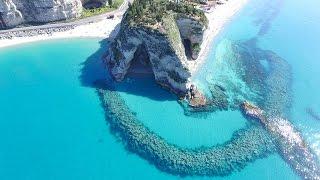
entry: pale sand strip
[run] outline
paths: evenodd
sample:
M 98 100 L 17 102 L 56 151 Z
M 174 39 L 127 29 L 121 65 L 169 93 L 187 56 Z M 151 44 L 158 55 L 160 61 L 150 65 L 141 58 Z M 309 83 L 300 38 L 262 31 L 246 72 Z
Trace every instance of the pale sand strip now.
M 11 39 L 0 39 L 0 48 L 19 44 L 24 43 L 54 39 L 60 39 L 82 37 L 93 37 L 108 38 L 111 33 L 114 29 L 121 21 L 122 16 L 115 16 L 115 19 L 105 19 L 97 22 L 93 22 L 88 24 L 83 25 L 79 25 L 70 30 L 65 31 L 61 32 L 55 32 L 51 34 L 46 34 L 33 36 L 21 37 L 14 37 Z M 246 4 L 248 0 L 230 0 L 225 2 L 223 5 L 218 5 L 214 8 L 212 12 L 206 14 L 209 20 L 208 27 L 204 34 L 204 40 L 201 46 L 201 50 L 198 59 L 195 61 L 188 61 L 187 65 L 193 74 L 199 67 L 204 61 L 207 57 L 208 53 L 209 52 L 213 41 L 217 35 L 228 21 Z
M 194 61 L 190 61 L 188 62 L 188 66 L 191 71 L 193 75 L 201 65 L 206 59 L 211 48 L 213 42 L 215 38 L 218 34 L 223 28 L 232 18 L 248 1 L 249 0 L 230 0 L 228 1 L 222 1 L 226 3 L 221 5 L 217 5 L 212 11 L 213 12 L 206 13 L 206 15 L 209 21 L 208 25 L 208 29 L 204 32 L 203 42 L 201 46 L 201 51 L 200 51 L 198 59 Z
M 0 42 L 0 48 L 3 47 L 11 46 L 20 44 L 46 40 L 57 39 L 75 38 L 78 37 L 91 37 L 108 38 L 111 33 L 120 22 L 122 17 L 116 17 L 113 19 L 106 19 L 82 25 L 75 26 L 74 28 L 66 31 L 58 32 L 54 32 L 51 34 L 43 34 L 34 36 L 18 37 L 14 37 L 11 39 L 1 39 Z

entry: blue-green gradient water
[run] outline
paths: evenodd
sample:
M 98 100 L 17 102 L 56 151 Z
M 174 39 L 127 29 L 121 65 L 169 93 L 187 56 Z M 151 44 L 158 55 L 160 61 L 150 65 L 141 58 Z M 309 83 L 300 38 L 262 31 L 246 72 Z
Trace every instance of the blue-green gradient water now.
M 110 132 L 100 102 L 93 86 L 95 81 L 109 78 L 100 60 L 109 43 L 97 39 L 73 39 L 41 42 L 0 49 L 0 180 L 40 180 L 47 179 L 76 180 L 129 179 L 177 179 L 181 178 L 160 171 L 143 159 L 127 151 L 122 144 Z M 199 86 L 212 82 L 219 75 L 228 75 L 229 78 L 237 80 L 230 71 L 214 71 L 224 56 L 228 55 L 228 43 L 242 43 L 255 38 L 257 47 L 264 50 L 271 50 L 290 63 L 293 73 L 292 81 L 293 101 L 290 113 L 290 119 L 320 158 L 320 121 L 310 114 L 320 114 L 320 81 L 318 77 L 320 73 L 320 35 L 320 14 L 318 10 L 320 2 L 313 0 L 307 2 L 291 1 L 276 0 L 272 1 L 262 0 L 251 0 L 249 4 L 232 20 L 215 41 L 207 60 L 195 78 Z M 230 139 L 235 131 L 245 127 L 248 122 L 239 111 L 223 111 L 211 113 L 204 117 L 186 116 L 173 95 L 158 87 L 150 77 L 127 78 L 117 88 L 128 105 L 143 124 L 171 143 L 184 147 L 191 148 L 221 144 Z M 279 155 L 274 154 L 249 164 L 242 170 L 225 177 L 187 177 L 184 179 L 300 179 Z

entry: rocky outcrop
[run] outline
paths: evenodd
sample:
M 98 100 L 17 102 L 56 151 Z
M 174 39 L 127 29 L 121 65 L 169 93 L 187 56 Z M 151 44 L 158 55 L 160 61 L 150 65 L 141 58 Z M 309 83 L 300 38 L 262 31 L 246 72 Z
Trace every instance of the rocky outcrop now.
M 181 17 L 177 19 L 177 24 L 179 28 L 180 34 L 182 39 L 185 41 L 187 40 L 187 42 L 185 45 L 187 50 L 188 49 L 190 51 L 190 55 L 193 60 L 196 60 L 198 57 L 200 50 L 200 45 L 202 44 L 203 38 L 203 34 L 205 29 L 203 25 L 198 21 L 194 19 L 190 18 L 185 18 Z
M 178 94 L 186 92 L 187 89 L 186 84 L 189 80 L 188 79 L 191 75 L 185 63 L 186 63 L 187 59 L 185 55 L 185 50 L 181 42 L 181 39 L 179 35 L 179 31 L 173 19 L 168 18 L 168 23 L 170 23 L 172 28 L 167 30 L 163 29 L 163 32 L 149 30 L 149 29 L 141 27 L 128 27 L 124 21 L 121 25 L 121 28 L 119 34 L 111 45 L 109 51 L 109 55 L 107 59 L 108 66 L 113 77 L 118 81 L 123 80 L 133 62 L 141 59 L 136 58 L 139 56 L 144 58 L 142 61 L 151 66 L 156 80 L 159 84 L 169 87 L 174 92 Z M 176 36 L 174 39 L 167 35 L 168 31 Z M 145 56 L 140 56 L 142 52 Z
M 16 6 L 12 0 L 0 0 L 0 29 L 8 27 L 13 27 L 20 24 L 24 21 L 23 18 L 22 13 L 18 10 Z
M 82 8 L 82 4 L 80 0 L 0 0 L 0 28 L 11 28 L 23 23 L 44 23 L 75 18 L 81 15 Z
M 191 70 L 188 64 L 189 59 L 186 54 L 187 47 L 184 46 L 183 39 L 186 39 L 190 41 L 191 46 L 200 46 L 203 37 L 203 33 L 206 27 L 204 23 L 190 15 L 173 12 L 167 9 L 163 14 L 150 14 L 137 18 L 131 14 L 138 11 L 132 10 L 135 4 L 133 4 L 122 21 L 120 26 L 120 30 L 118 34 L 110 45 L 108 55 L 106 61 L 110 71 L 115 80 L 120 81 L 124 79 L 132 64 L 133 64 L 137 61 L 141 61 L 147 66 L 151 66 L 155 80 L 163 86 L 168 88 L 173 92 L 182 96 L 186 94 L 189 84 L 191 74 Z M 193 58 L 197 56 L 197 51 L 193 49 L 192 54 Z M 151 5 L 145 5 L 151 9 L 152 9 Z M 156 22 L 152 23 L 152 21 L 158 21 Z M 130 15 L 133 17 L 128 18 Z M 148 11 L 153 13 L 151 10 Z M 170 7 L 169 5 L 165 7 Z
M 243 102 L 241 106 L 242 108 L 242 110 L 245 115 L 246 116 L 252 118 L 257 119 L 262 121 L 266 119 L 262 117 L 264 116 L 264 111 L 251 103 L 247 101 L 246 101 L 244 102 Z M 267 122 L 262 122 L 265 123 Z
M 204 94 L 203 94 L 193 85 L 191 85 L 187 94 L 185 98 L 185 100 L 187 100 L 189 106 L 193 108 L 201 108 L 208 105 L 207 99 Z
M 197 34 L 187 33 L 184 31 L 179 31 L 185 26 L 181 23 L 179 27 L 173 16 L 169 16 L 164 19 L 164 22 L 159 31 L 157 30 L 153 30 L 143 27 L 130 27 L 124 20 L 121 24 L 121 28 L 119 33 L 110 47 L 109 51 L 109 55 L 107 59 L 108 66 L 113 77 L 118 81 L 123 80 L 129 68 L 134 61 L 141 60 L 141 58 L 136 58 L 143 53 L 144 59 L 141 61 L 148 62 L 146 64 L 151 66 L 154 74 L 155 80 L 160 84 L 167 87 L 175 93 L 181 95 L 186 93 L 189 80 L 191 74 L 187 64 L 188 59 L 185 53 L 185 49 L 181 37 L 189 38 L 191 42 L 200 42 L 202 39 L 202 34 L 197 32 Z M 181 22 L 192 22 L 188 20 L 179 19 L 180 23 Z M 192 29 L 191 23 L 189 23 L 188 28 Z M 181 32 L 184 36 L 180 36 Z
M 305 141 L 304 141 L 300 132 L 286 119 L 279 117 L 270 117 L 265 114 L 265 112 L 258 107 L 248 102 L 244 102 L 241 106 L 243 112 L 247 117 L 252 118 L 256 120 L 263 125 L 263 126 L 271 135 L 275 141 L 277 148 L 284 160 L 288 162 L 299 175 L 305 179 L 320 179 L 320 169 L 318 165 L 319 164 L 318 160 L 316 156 Z

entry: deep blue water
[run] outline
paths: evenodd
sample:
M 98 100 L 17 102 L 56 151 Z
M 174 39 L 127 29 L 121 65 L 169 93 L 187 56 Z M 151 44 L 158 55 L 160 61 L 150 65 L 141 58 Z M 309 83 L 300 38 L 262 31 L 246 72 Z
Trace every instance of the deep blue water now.
M 100 102 L 95 91 L 94 82 L 108 78 L 100 59 L 109 44 L 98 39 L 74 39 L 41 42 L 0 49 L 0 179 L 9 180 L 75 179 L 79 180 L 124 179 L 176 179 L 180 178 L 160 171 L 143 159 L 127 151 L 124 147 L 109 131 Z M 229 50 L 231 44 L 242 44 L 254 39 L 256 43 L 247 45 L 250 50 L 253 46 L 265 50 L 271 50 L 290 63 L 292 70 L 292 82 L 293 102 L 289 116 L 290 121 L 294 123 L 315 152 L 320 156 L 320 122 L 308 113 L 310 108 L 315 115 L 320 113 L 320 96 L 317 94 L 320 88 L 319 73 L 320 43 L 320 14 L 318 10 L 320 3 L 315 0 L 305 2 L 301 8 L 301 2 L 253 0 L 236 16 L 215 41 L 207 61 L 194 80 L 205 89 L 206 85 L 218 81 L 220 77 L 230 80 L 229 86 L 235 83 L 242 88 L 243 93 L 250 93 L 230 68 L 218 68 L 225 63 L 224 59 L 230 57 L 236 60 Z M 204 117 L 196 117 L 186 116 L 174 96 L 157 86 L 150 77 L 127 79 L 117 87 L 128 105 L 145 125 L 171 143 L 188 148 L 221 144 L 231 138 L 233 132 L 246 126 L 248 122 L 239 111 L 220 111 L 208 114 Z M 250 164 L 242 170 L 226 177 L 188 177 L 185 179 L 300 179 L 279 155 L 274 154 Z

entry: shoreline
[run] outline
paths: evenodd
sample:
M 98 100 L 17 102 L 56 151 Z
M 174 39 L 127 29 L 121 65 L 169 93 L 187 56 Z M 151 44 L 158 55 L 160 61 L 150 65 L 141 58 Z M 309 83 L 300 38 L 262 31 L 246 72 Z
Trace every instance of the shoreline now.
M 0 33 L 0 48 L 12 46 L 20 44 L 29 43 L 39 41 L 43 41 L 57 39 L 80 38 L 109 38 L 115 30 L 117 25 L 121 23 L 122 16 L 120 17 L 115 16 L 113 19 L 105 19 L 94 22 L 86 23 L 88 24 L 74 25 L 68 25 L 60 27 L 45 28 L 41 29 L 19 30 L 10 32 Z
M 29 43 L 33 42 L 57 39 L 80 38 L 110 38 L 113 34 L 117 25 L 121 23 L 122 16 L 116 16 L 112 19 L 104 19 L 94 22 L 90 22 L 85 24 L 77 25 L 68 25 L 60 27 L 43 28 L 43 29 L 35 27 L 34 29 L 23 30 L 23 29 L 15 31 L 9 32 L 4 32 L 3 34 L 0 30 L 0 48 L 12 46 L 20 44 Z M 232 1 L 228 1 L 223 4 L 219 5 L 213 8 L 212 12 L 207 12 L 205 13 L 209 21 L 208 26 L 204 33 L 203 40 L 201 46 L 201 50 L 197 59 L 197 60 L 188 62 L 187 65 L 191 72 L 192 76 L 196 73 L 199 68 L 205 61 L 208 56 L 209 51 L 212 46 L 212 44 L 216 37 L 227 23 L 231 20 L 234 15 L 241 10 L 244 5 L 249 1 L 247 0 L 234 0 Z M 9 34 L 7 38 L 5 34 Z
M 225 3 L 221 5 L 217 5 L 213 8 L 212 12 L 206 12 L 205 14 L 209 20 L 208 27 L 204 32 L 203 41 L 201 45 L 201 49 L 199 55 L 197 59 L 193 61 L 189 61 L 187 65 L 188 67 L 191 71 L 191 77 L 195 74 L 201 65 L 203 65 L 207 58 L 214 41 L 215 40 L 217 36 L 229 21 L 231 21 L 234 16 L 246 5 L 249 0 L 234 0 L 232 1 L 224 1 Z

